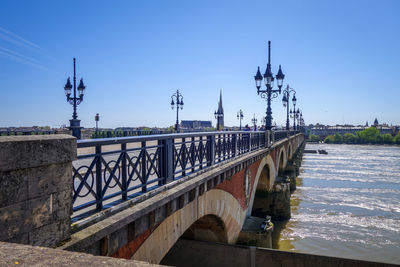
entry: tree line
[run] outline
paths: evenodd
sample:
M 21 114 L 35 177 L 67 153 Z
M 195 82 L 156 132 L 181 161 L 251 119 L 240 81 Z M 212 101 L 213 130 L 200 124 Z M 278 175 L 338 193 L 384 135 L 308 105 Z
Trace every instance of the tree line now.
M 348 133 L 343 134 L 345 135 L 337 134 L 333 135 L 329 135 L 323 140 L 321 140 L 321 137 L 317 135 L 309 135 L 309 141 L 314 142 L 318 142 L 322 141 L 329 144 L 388 144 L 396 144 L 400 145 L 400 131 L 395 137 L 390 134 L 381 134 L 377 128 L 373 127 L 370 127 L 364 130 L 356 132 L 356 134 Z

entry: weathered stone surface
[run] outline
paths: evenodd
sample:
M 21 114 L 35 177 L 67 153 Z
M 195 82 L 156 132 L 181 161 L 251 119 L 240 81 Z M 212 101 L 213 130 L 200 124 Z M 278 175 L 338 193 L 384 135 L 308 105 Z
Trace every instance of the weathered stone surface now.
M 49 194 L 65 190 L 71 188 L 71 180 L 72 166 L 70 162 L 56 164 L 52 164 L 35 168 L 25 170 L 27 178 L 29 191 L 29 198 L 33 198 L 38 196 L 49 195 Z
M 67 222 L 58 222 L 45 225 L 39 228 L 35 228 L 35 229 L 29 232 L 29 244 L 39 246 L 53 247 L 61 240 L 65 239 L 65 236 L 69 236 L 70 228 L 69 221 Z
M 0 172 L 0 207 L 3 207 L 41 196 L 47 196 L 52 193 L 65 190 L 71 188 L 71 179 L 72 167 L 71 163 L 62 163 L 58 164 L 53 164 L 31 168 L 13 170 L 11 171 Z
M 69 135 L 60 134 L 62 135 L 25 136 L 10 136 L 0 137 L 0 171 L 5 171 L 36 167 L 55 163 L 72 161 L 76 159 L 76 138 Z
M 23 244 L 29 244 L 29 233 L 24 233 L 22 234 L 21 234 L 14 236 L 11 238 L 7 240 L 4 241 L 6 242 L 16 243 Z
M 75 138 L 65 135 L 55 135 L 51 136 L 28 136 L 0 137 L 0 240 L 50 246 L 56 246 L 59 242 L 69 238 L 70 234 L 70 216 L 72 212 L 72 160 L 76 159 L 76 143 Z
M 76 266 L 128 266 L 135 267 L 144 266 L 142 267 L 159 266 L 145 262 L 130 260 L 119 259 L 108 257 L 93 256 L 88 254 L 41 247 L 36 247 L 10 243 L 0 242 L 0 266 L 63 266 L 67 267 Z
M 26 180 L 25 170 L 18 170 L 14 171 L 0 172 L 0 208 L 24 201 L 28 199 L 28 184 Z
M 33 229 L 31 217 L 31 213 L 28 206 L 30 202 L 26 201 L 0 208 L 0 240 L 7 240 L 12 238 L 13 236 L 28 232 Z

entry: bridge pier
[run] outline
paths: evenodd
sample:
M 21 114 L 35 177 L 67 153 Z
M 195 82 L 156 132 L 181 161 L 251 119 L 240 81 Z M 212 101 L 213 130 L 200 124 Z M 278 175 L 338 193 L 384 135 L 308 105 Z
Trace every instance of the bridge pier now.
M 290 198 L 292 192 L 296 190 L 296 178 L 300 173 L 300 169 L 305 142 L 302 142 L 297 150 L 296 150 L 291 159 L 289 157 L 285 167 L 275 179 L 273 185 L 269 190 L 265 190 L 265 188 L 257 188 L 255 195 L 255 200 L 253 204 L 253 208 L 252 215 L 258 217 L 263 218 L 270 215 L 273 221 L 280 221 L 289 220 L 291 216 Z
M 274 227 L 270 217 L 264 218 L 250 216 L 246 218 L 246 219 L 239 235 L 238 240 L 236 244 L 240 245 L 260 247 L 268 248 L 272 248 L 272 234 Z

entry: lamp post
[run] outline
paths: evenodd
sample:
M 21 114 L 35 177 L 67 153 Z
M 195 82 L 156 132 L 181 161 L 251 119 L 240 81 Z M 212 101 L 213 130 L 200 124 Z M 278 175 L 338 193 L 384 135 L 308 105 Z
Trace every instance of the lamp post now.
M 261 74 L 259 66 L 255 77 L 254 78 L 256 83 L 257 93 L 263 98 L 267 99 L 266 122 L 266 130 L 271 130 L 272 126 L 272 116 L 271 103 L 271 99 L 275 98 L 281 93 L 281 89 L 285 75 L 283 73 L 279 64 L 279 69 L 277 74 L 275 77 L 277 80 L 278 89 L 276 90 L 272 89 L 273 87 L 274 78 L 271 70 L 270 53 L 271 42 L 268 40 L 268 61 L 266 70 L 264 74 L 264 79 L 266 90 L 261 90 L 261 84 L 263 77 Z
M 289 103 L 290 93 L 293 93 L 294 96 L 296 93 L 297 92 L 293 89 L 288 86 L 290 85 L 287 85 L 286 89 L 283 90 L 283 96 L 282 100 L 283 106 L 287 108 L 287 115 L 286 126 L 286 130 L 288 130 L 290 129 L 289 116 Z
M 183 97 L 181 93 L 180 93 L 178 89 L 171 97 L 171 107 L 173 110 L 176 103 L 176 118 L 175 131 L 178 132 L 179 132 L 179 107 L 182 111 L 184 103 L 183 102 Z M 174 100 L 175 98 L 175 102 Z
M 304 125 L 305 125 L 303 116 L 302 115 L 302 111 L 300 111 L 299 121 L 298 125 L 299 123 L 300 129 L 300 130 L 304 130 Z
M 73 59 L 74 74 L 73 79 L 73 87 L 70 81 L 70 77 L 68 77 L 67 81 L 64 87 L 65 92 L 67 100 L 72 106 L 73 104 L 73 115 L 71 120 L 70 121 L 70 125 L 69 129 L 72 131 L 72 135 L 78 139 L 81 139 L 81 133 L 80 120 L 77 119 L 77 114 L 76 110 L 78 105 L 83 101 L 85 86 L 81 77 L 80 82 L 77 89 L 78 89 L 79 97 L 77 97 L 76 86 L 76 61 L 74 57 Z M 71 97 L 71 93 L 72 87 L 73 89 L 73 97 Z
M 237 114 L 237 118 L 240 122 L 240 129 L 239 129 L 241 132 L 242 128 L 242 120 L 244 116 L 243 113 L 244 112 L 240 109 Z
M 261 120 L 262 127 L 265 127 L 266 119 L 267 118 L 263 116 Z
M 98 132 L 98 124 L 100 117 L 99 118 L 99 113 L 96 113 L 95 117 L 96 127 L 96 132 Z
M 290 110 L 290 117 L 294 119 L 293 121 L 294 129 L 295 131 L 296 129 L 295 117 L 296 115 L 296 106 L 297 100 L 295 92 L 292 98 L 293 108 L 293 110 L 294 111 Z
M 217 126 L 216 124 L 217 131 L 223 130 L 221 129 L 223 128 L 222 125 L 220 125 L 221 117 L 222 119 L 224 115 L 222 111 L 221 113 L 219 109 L 218 111 L 215 111 L 214 114 L 215 118 L 217 121 Z
M 255 117 L 255 113 L 254 115 L 251 121 L 252 121 L 252 122 L 254 126 L 254 131 L 257 131 L 257 125 L 256 127 L 257 119 Z
M 296 132 L 296 119 L 298 119 L 300 112 L 300 111 L 298 108 L 296 111 L 295 106 L 294 104 L 294 108 L 292 112 L 292 110 L 290 110 L 290 117 L 293 118 L 293 127 Z

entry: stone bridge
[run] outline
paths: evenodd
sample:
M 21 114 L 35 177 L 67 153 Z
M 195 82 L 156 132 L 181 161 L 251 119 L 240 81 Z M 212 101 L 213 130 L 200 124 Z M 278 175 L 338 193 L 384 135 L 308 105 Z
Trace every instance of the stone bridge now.
M 304 134 L 293 132 L 215 132 L 104 139 L 77 142 L 69 136 L 27 137 L 10 137 L 4 142 L 0 142 L 0 158 L 7 161 L 0 161 L 0 170 L 5 178 L 1 182 L 4 196 L 1 200 L 0 215 L 7 230 L 0 235 L 0 240 L 35 245 L 41 245 L 99 255 L 146 261 L 159 264 L 180 238 L 234 244 L 247 242 L 243 236 L 243 227 L 247 219 L 254 217 L 264 218 L 268 214 L 274 220 L 290 218 L 290 191 L 294 189 L 304 141 Z M 25 206 L 33 210 L 32 214 L 27 214 Z M 24 197 L 20 198 L 21 192 L 27 193 Z M 25 158 L 25 162 L 14 163 Z

